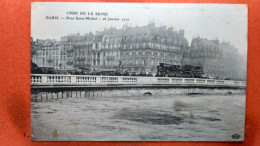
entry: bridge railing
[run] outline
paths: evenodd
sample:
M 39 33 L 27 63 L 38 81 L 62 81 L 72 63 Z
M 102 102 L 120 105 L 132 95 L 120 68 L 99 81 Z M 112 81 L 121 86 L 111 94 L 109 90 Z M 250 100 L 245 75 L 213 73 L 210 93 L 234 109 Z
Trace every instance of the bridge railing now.
M 93 85 L 97 84 L 101 85 L 114 84 L 134 84 L 138 85 L 142 84 L 149 85 L 157 84 L 162 85 L 169 85 L 174 84 L 179 85 L 177 84 L 184 85 L 207 85 L 205 86 L 215 85 L 222 86 L 220 85 L 227 86 L 238 86 L 245 87 L 247 82 L 243 81 L 223 80 L 208 79 L 196 78 L 187 78 L 165 77 L 151 77 L 129 76 L 105 76 L 83 75 L 64 75 L 42 74 L 31 74 L 31 85 Z

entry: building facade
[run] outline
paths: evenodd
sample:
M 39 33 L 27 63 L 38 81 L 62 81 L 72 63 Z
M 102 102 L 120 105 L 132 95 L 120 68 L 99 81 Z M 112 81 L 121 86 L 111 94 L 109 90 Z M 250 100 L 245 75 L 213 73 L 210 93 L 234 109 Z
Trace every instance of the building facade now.
M 156 66 L 160 63 L 174 64 L 179 65 L 183 63 L 187 63 L 188 56 L 183 55 L 189 53 L 189 47 L 187 39 L 185 39 L 183 30 L 178 31 L 174 31 L 173 28 L 159 27 L 155 27 L 154 23 L 148 24 L 150 25 L 139 27 L 133 27 L 125 26 L 121 29 L 111 28 L 105 30 L 101 32 L 97 32 L 95 36 L 93 41 L 92 54 L 92 65 L 95 70 L 110 69 L 114 69 L 122 71 L 134 72 L 138 73 L 143 72 L 147 73 L 150 72 L 154 74 L 156 73 Z
M 211 78 L 230 79 L 234 79 L 241 78 L 240 74 L 241 74 L 242 67 L 241 69 L 241 63 L 242 63 L 240 59 L 241 57 L 238 51 L 238 49 L 228 43 L 224 42 L 219 42 L 219 40 L 210 40 L 198 37 L 194 38 L 191 43 L 190 50 L 191 55 L 190 56 L 191 64 L 194 65 L 202 66 L 206 76 Z
M 32 55 L 32 61 L 38 65 L 40 67 L 45 67 L 52 68 L 56 70 L 59 70 L 60 68 L 60 56 L 61 46 L 59 41 L 53 40 L 48 39 L 46 40 L 36 40 L 36 42 L 34 42 L 34 49 L 35 47 L 39 48 L 35 50 L 35 55 Z
M 90 34 L 86 34 L 81 36 L 80 34 L 76 34 L 62 37 L 61 38 L 62 51 L 64 56 L 63 55 L 64 65 L 64 69 L 67 70 L 73 70 L 81 68 L 91 68 L 91 59 L 92 43 L 94 35 L 91 32 Z
M 173 28 L 159 27 L 155 27 L 155 23 L 152 23 L 147 26 L 139 27 L 129 27 L 125 26 L 123 29 L 122 41 L 120 50 L 122 65 L 122 69 L 137 73 L 142 72 L 146 72 L 146 73 L 150 72 L 156 74 L 157 69 L 156 68 L 159 63 L 165 63 L 169 64 L 180 65 L 184 63 L 184 53 L 189 51 L 189 47 L 188 42 L 184 37 L 184 31 L 182 30 L 178 31 L 174 31 Z
M 92 62 L 93 68 L 99 70 L 99 69 L 104 70 L 109 69 L 120 70 L 120 49 L 122 41 L 122 30 L 120 30 L 115 28 L 111 28 L 109 29 L 105 29 L 104 31 L 100 32 L 96 32 L 97 35 L 95 37 L 93 41 L 93 50 L 92 54 L 93 60 Z
M 221 50 L 222 48 L 223 56 L 222 54 L 223 71 L 224 75 L 226 78 L 235 79 L 245 80 L 246 78 L 246 58 L 242 57 L 243 56 L 239 54 L 238 49 L 234 47 L 234 46 L 227 42 L 223 42 L 220 45 Z
M 175 65 L 180 65 L 189 64 L 203 67 L 206 76 L 212 78 L 231 78 L 229 79 L 238 78 L 245 79 L 246 74 L 245 67 L 246 69 L 245 60 L 247 59 L 242 58 L 237 49 L 227 42 L 219 42 L 219 40 L 210 40 L 198 37 L 192 39 L 190 47 L 188 42 L 184 35 L 184 30 L 175 31 L 172 27 L 168 28 L 165 26 L 156 27 L 154 23 L 151 23 L 146 26 L 137 26 L 133 27 L 125 25 L 122 29 L 112 28 L 106 28 L 102 31 L 82 35 L 78 34 L 74 34 L 61 37 L 60 41 L 46 39 L 48 40 L 35 40 L 31 39 L 32 53 L 32 61 L 40 67 L 51 67 L 57 70 L 69 70 L 86 69 L 98 71 L 103 70 L 116 70 L 122 72 L 135 72 L 136 74 L 143 73 L 149 73 L 156 74 L 157 70 L 157 65 L 160 63 L 165 63 Z

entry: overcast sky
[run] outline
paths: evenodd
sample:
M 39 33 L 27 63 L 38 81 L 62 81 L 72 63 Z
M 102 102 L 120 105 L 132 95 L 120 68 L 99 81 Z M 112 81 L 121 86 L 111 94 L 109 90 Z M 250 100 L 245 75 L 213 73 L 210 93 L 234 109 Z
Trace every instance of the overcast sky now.
M 114 27 L 121 28 L 125 24 L 136 26 L 142 26 L 147 25 L 151 21 L 155 22 L 156 26 L 161 26 L 174 27 L 175 30 L 184 29 L 185 31 L 185 36 L 191 44 L 192 37 L 199 36 L 209 39 L 213 39 L 217 38 L 221 41 L 227 41 L 234 45 L 238 49 L 240 53 L 246 56 L 247 52 L 247 5 L 210 4 L 153 4 L 141 3 L 137 4 L 129 3 L 82 3 L 37 3 L 32 3 L 31 20 L 31 36 L 35 39 L 47 39 L 47 38 L 60 40 L 60 37 L 74 33 L 78 33 L 83 34 L 102 30 L 105 28 Z M 120 21 L 109 21 L 99 20 L 95 21 L 87 20 L 72 20 L 60 19 L 68 16 L 75 17 L 87 17 L 87 15 L 83 16 L 79 15 L 79 12 L 101 12 L 108 13 L 108 16 L 101 17 L 103 16 L 96 17 L 101 19 L 105 17 L 114 18 L 129 18 L 128 22 Z M 58 16 L 60 20 L 52 20 L 46 19 L 46 16 Z M 78 15 L 68 15 L 67 12 L 78 12 Z

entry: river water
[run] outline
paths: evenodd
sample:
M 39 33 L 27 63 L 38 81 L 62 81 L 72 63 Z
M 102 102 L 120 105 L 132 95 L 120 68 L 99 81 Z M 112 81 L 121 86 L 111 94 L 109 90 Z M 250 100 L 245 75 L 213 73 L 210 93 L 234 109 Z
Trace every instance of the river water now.
M 132 97 L 95 97 L 54 99 L 40 102 L 31 102 L 31 128 L 32 140 L 57 141 L 231 141 L 240 141 L 244 139 L 245 100 L 245 95 L 180 95 L 158 96 L 159 95 Z M 232 137 L 235 133 L 238 137 Z

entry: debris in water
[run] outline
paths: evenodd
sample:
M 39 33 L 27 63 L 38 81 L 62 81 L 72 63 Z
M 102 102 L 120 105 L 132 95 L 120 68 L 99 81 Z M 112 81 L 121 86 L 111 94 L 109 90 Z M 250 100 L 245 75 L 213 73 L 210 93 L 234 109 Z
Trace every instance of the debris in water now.
M 59 132 L 56 130 L 55 130 L 52 132 L 53 138 L 57 138 L 59 136 Z
M 194 118 L 194 116 L 191 110 L 190 112 L 190 118 Z
M 179 100 L 175 100 L 173 104 L 173 107 L 175 111 L 181 111 L 186 108 L 190 106 L 189 105 Z

